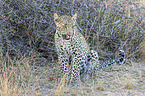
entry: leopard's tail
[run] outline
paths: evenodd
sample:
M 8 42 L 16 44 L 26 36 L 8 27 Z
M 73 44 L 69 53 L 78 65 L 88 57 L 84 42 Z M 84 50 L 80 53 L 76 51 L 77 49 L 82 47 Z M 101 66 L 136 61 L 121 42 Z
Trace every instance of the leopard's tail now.
M 97 70 L 99 70 L 105 67 L 106 67 L 110 66 L 114 64 L 119 64 L 120 66 L 123 62 L 124 64 L 125 58 L 125 54 L 124 50 L 119 50 L 119 55 L 117 57 L 119 58 L 115 60 L 110 60 L 102 63 L 100 64 L 99 65 Z

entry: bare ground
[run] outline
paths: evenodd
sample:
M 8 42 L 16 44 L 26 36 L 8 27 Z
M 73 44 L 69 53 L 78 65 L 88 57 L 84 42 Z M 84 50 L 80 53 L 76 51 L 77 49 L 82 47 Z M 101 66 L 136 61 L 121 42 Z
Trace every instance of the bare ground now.
M 79 86 L 74 86 L 68 85 L 62 81 L 64 81 L 64 79 L 63 78 L 61 82 L 60 79 L 57 69 L 60 70 L 56 67 L 53 67 L 52 69 L 48 67 L 43 67 L 36 69 L 39 70 L 37 74 L 38 79 L 35 79 L 35 85 L 33 81 L 33 83 L 31 87 L 34 89 L 38 88 L 37 93 L 36 90 L 30 92 L 34 92 L 33 94 L 41 95 L 44 96 L 48 95 L 69 96 L 145 96 L 145 91 L 144 93 L 145 85 L 145 64 L 143 63 L 132 63 L 132 65 L 126 65 L 124 64 L 119 66 L 117 65 L 113 65 L 113 66 L 103 70 L 99 71 L 94 75 L 88 79 L 85 83 L 80 82 Z

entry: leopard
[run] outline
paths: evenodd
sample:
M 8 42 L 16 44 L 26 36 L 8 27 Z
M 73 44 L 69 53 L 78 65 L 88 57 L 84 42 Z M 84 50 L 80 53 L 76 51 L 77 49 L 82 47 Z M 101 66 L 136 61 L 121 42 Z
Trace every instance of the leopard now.
M 120 50 L 120 56 L 117 60 L 113 60 L 113 61 L 108 63 L 102 64 L 99 63 L 99 59 L 98 52 L 90 49 L 89 45 L 85 39 L 85 38 L 81 33 L 77 26 L 76 22 L 77 18 L 77 14 L 76 12 L 73 16 L 61 15 L 63 16 L 58 16 L 57 13 L 54 13 L 54 21 L 56 25 L 56 31 L 54 37 L 56 50 L 58 55 L 58 63 L 60 67 L 61 71 L 61 72 L 63 75 L 65 74 L 69 76 L 70 82 L 73 85 L 78 85 L 78 81 L 80 80 L 83 82 L 85 82 L 95 69 L 99 70 L 103 68 L 111 65 L 117 62 L 117 63 L 121 63 L 123 62 L 125 57 L 124 52 L 125 51 Z

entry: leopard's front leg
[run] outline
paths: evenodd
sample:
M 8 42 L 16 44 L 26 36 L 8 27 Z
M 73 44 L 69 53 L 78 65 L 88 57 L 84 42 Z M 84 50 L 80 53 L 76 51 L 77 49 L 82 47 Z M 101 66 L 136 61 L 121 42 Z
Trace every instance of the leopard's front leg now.
M 67 52 L 65 44 L 63 40 L 59 35 L 59 34 L 56 33 L 55 36 L 55 45 L 58 55 L 58 62 L 60 66 L 61 72 L 61 74 L 62 72 L 64 76 L 65 73 L 68 73 L 69 68 L 68 70 L 69 64 L 69 59 L 68 52 Z
M 86 63 L 85 59 L 86 59 L 84 55 L 83 57 L 83 55 L 80 50 L 81 49 L 76 49 L 76 51 L 75 49 L 73 53 L 74 53 L 72 56 L 72 66 L 71 79 L 71 84 L 77 86 L 78 84 L 78 82 L 80 78 L 80 72 L 82 71 L 86 71 L 82 69 L 82 66 L 86 67 L 85 66 L 85 61 Z
M 69 65 L 69 58 L 67 54 L 64 55 L 64 53 L 60 53 L 58 57 L 58 62 L 60 66 L 61 72 L 63 75 L 66 74 L 68 74 L 69 68 L 68 69 Z

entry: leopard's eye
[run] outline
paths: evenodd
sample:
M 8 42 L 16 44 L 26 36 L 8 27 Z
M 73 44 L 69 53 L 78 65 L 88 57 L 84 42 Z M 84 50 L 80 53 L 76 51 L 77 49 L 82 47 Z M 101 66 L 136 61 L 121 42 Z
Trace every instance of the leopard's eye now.
M 62 35 L 63 39 L 68 40 L 69 40 L 71 36 L 69 35 L 64 34 Z
M 61 20 L 59 19 L 55 19 L 56 24 L 57 23 L 61 22 Z
M 65 25 L 62 27 L 67 28 L 68 27 L 67 24 L 63 24 Z

